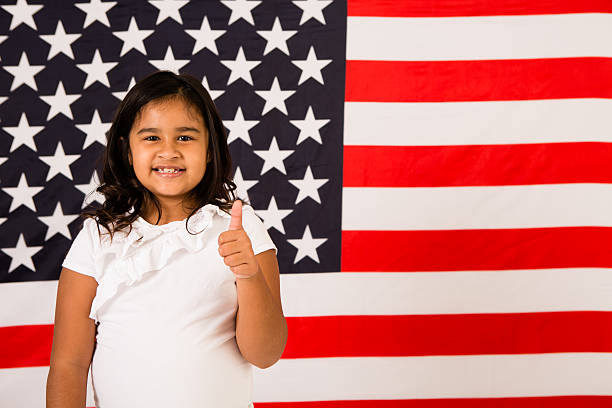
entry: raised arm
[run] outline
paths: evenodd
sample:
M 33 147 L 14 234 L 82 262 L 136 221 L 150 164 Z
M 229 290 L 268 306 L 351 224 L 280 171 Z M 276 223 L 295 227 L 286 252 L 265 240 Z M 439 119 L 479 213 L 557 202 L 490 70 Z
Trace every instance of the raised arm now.
M 236 276 L 236 280 L 238 300 L 238 310 L 236 318 L 236 340 L 241 353 L 246 360 L 260 368 L 267 368 L 280 359 L 286 344 L 288 333 L 287 324 L 283 314 L 280 290 L 280 282 L 278 262 L 274 250 L 270 249 L 255 255 L 252 246 L 251 241 L 242 225 L 242 203 L 237 199 L 232 208 L 229 230 L 219 234 L 219 254 L 224 257 L 225 263 Z

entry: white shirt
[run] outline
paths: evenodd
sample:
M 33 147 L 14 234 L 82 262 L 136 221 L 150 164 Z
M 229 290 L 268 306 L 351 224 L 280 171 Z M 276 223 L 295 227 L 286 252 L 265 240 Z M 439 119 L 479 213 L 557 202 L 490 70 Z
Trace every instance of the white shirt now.
M 155 226 L 140 218 L 133 222 L 131 233 L 116 232 L 111 243 L 107 232 L 101 225 L 102 239 L 98 235 L 97 223 L 92 219 L 86 219 L 61 266 L 95 278 L 99 285 L 88 316 L 98 323 L 95 349 L 91 369 L 96 408 L 119 408 L 139 406 L 155 407 L 216 408 L 252 408 L 252 366 L 241 354 L 236 344 L 235 320 L 238 303 L 234 275 L 218 253 L 218 235 L 228 229 L 230 216 L 213 205 L 209 204 L 199 209 L 189 220 L 189 230 L 196 235 L 190 235 L 185 228 L 186 220 Z M 244 204 L 242 222 L 255 254 L 276 248 L 261 221 L 250 206 Z

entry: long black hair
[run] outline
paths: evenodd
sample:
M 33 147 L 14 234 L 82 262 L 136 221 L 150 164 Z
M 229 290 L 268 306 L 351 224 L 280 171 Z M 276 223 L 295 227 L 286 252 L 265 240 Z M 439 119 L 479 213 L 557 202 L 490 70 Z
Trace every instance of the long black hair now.
M 198 79 L 188 74 L 176 74 L 170 71 L 162 70 L 151 74 L 137 82 L 127 94 L 116 110 L 110 129 L 106 134 L 107 145 L 102 157 L 103 167 L 101 182 L 96 191 L 104 195 L 105 201 L 101 207 L 83 211 L 80 215 L 85 218 L 93 218 L 108 231 L 112 239 L 114 232 L 131 225 L 142 213 L 148 203 L 153 204 L 158 212 L 158 223 L 161 217 L 161 206 L 158 198 L 141 184 L 128 160 L 129 149 L 129 134 L 133 124 L 144 106 L 152 101 L 162 101 L 173 98 L 181 98 L 191 107 L 201 114 L 209 136 L 208 147 L 209 161 L 202 179 L 187 196 L 186 200 L 195 204 L 187 220 L 200 208 L 207 204 L 213 204 L 229 214 L 234 199 L 236 187 L 231 178 L 232 165 L 225 129 L 219 114 L 208 92 Z

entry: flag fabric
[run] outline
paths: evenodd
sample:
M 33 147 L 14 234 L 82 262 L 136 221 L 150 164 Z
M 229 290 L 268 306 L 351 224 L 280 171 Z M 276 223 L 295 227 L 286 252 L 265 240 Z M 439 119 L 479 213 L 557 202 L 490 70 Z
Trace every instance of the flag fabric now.
M 150 0 L 69 2 L 0 0 L 0 386 L 0 407 L 30 407 L 43 405 L 52 338 L 55 298 L 61 262 L 81 226 L 80 210 L 103 202 L 95 191 L 106 134 L 115 109 L 135 81 L 160 68 L 195 75 L 209 89 L 227 128 L 239 195 L 251 202 L 278 248 L 283 306 L 290 332 L 282 359 L 266 370 L 254 369 L 254 400 L 257 407 L 604 407 L 612 405 L 612 164 L 612 3 L 608 1 L 486 1 L 248 0 L 208 1 Z M 92 388 L 88 382 L 88 406 L 93 406 Z

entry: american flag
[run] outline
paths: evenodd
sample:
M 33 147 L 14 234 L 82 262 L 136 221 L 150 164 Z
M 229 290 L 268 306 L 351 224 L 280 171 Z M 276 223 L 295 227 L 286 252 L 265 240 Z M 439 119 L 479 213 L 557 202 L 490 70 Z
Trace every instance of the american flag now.
M 118 103 L 135 81 L 158 69 L 193 74 L 210 90 L 227 128 L 240 196 L 250 200 L 278 248 L 284 311 L 289 325 L 289 340 L 281 361 L 266 370 L 255 369 L 254 397 L 257 407 L 612 407 L 612 143 L 612 1 L 359 0 L 99 1 L 72 3 L 47 0 L 0 0 L 0 407 L 36 407 L 44 404 L 58 275 L 64 255 L 81 226 L 78 212 L 103 200 L 95 193 L 106 132 Z M 93 406 L 92 389 L 88 383 L 88 406 Z

